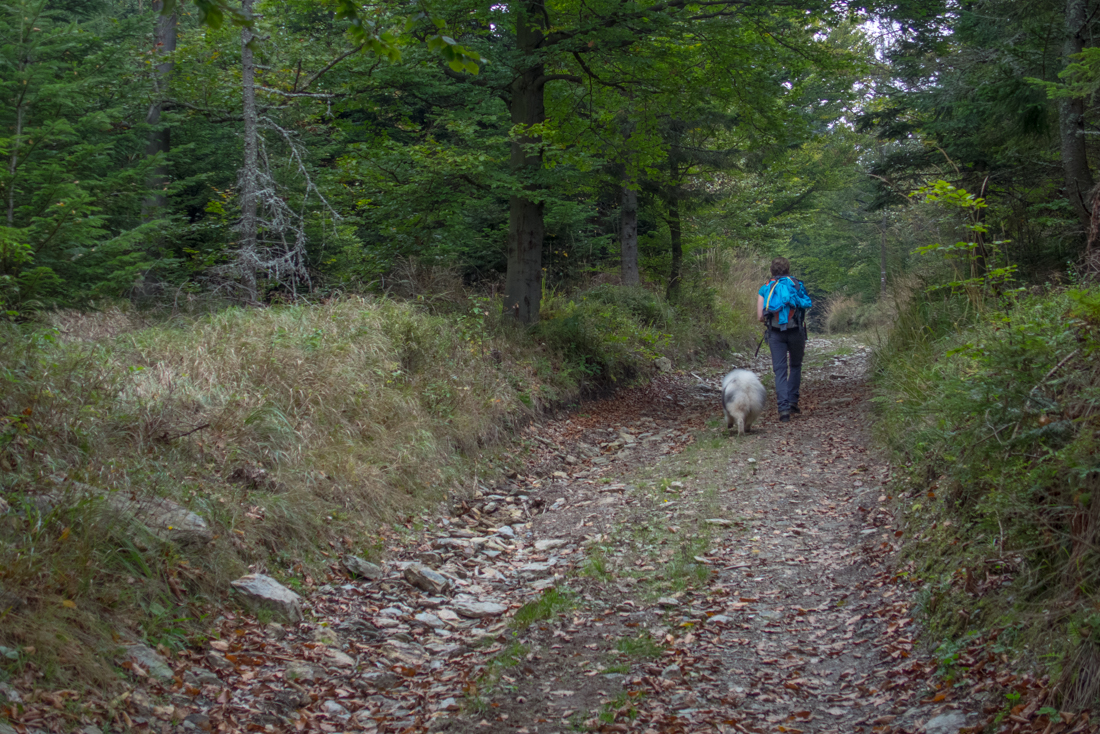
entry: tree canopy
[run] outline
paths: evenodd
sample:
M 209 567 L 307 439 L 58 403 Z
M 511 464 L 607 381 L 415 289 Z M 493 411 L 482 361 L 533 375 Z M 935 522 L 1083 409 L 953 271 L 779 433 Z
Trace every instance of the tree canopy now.
M 875 296 L 888 276 L 913 267 L 912 249 L 924 242 L 913 226 L 935 220 L 937 234 L 957 220 L 910 195 L 938 178 L 985 198 L 984 226 L 997 230 L 1000 256 L 1034 273 L 1092 251 L 1096 61 L 1092 6 L 1087 2 L 844 5 L 813 0 L 672 2 L 459 2 L 417 5 L 321 0 L 14 1 L 0 11 L 4 223 L 0 229 L 0 297 L 13 314 L 32 307 L 84 304 L 101 297 L 154 298 L 182 290 L 256 302 L 340 289 L 385 288 L 397 263 L 412 258 L 447 266 L 503 295 L 502 308 L 523 324 L 537 321 L 544 287 L 574 284 L 605 270 L 628 284 L 649 282 L 675 300 L 701 249 L 739 249 L 796 256 L 822 290 Z

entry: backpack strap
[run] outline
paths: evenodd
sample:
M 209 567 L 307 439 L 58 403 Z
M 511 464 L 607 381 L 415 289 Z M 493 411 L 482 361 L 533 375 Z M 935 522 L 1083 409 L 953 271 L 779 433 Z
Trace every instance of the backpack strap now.
M 774 280 L 776 281 L 772 281 L 772 285 L 765 303 L 764 309 L 766 313 L 770 309 L 770 300 L 779 281 L 779 279 Z
M 772 329 L 772 316 L 770 312 L 770 300 L 780 279 L 773 280 L 765 303 L 763 311 L 765 317 L 765 325 L 768 329 Z

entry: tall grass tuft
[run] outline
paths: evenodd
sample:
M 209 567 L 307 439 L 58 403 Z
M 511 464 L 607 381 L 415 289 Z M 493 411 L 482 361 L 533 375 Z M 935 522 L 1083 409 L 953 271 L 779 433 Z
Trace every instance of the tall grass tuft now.
M 842 293 L 834 293 L 825 302 L 823 311 L 822 324 L 826 332 L 830 334 L 861 332 L 883 335 L 891 330 L 898 319 L 907 309 L 922 285 L 918 275 L 906 274 L 893 279 L 887 292 L 871 303 L 862 303 L 858 298 Z
M 861 319 L 861 303 L 855 298 L 849 295 L 837 293 L 829 297 L 825 304 L 823 322 L 826 333 L 831 334 L 845 333 L 858 330 L 862 326 Z
M 756 329 L 755 313 L 758 289 L 770 279 L 767 261 L 753 253 L 735 253 L 719 248 L 710 248 L 703 255 L 707 286 L 713 289 L 717 303 L 728 310 L 727 318 L 740 328 Z

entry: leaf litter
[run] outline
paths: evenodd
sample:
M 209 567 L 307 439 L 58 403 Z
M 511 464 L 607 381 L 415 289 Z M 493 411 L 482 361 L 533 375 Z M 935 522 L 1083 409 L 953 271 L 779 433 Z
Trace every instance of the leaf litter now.
M 974 639 L 958 653 L 965 685 L 937 675 L 938 663 L 918 646 L 913 586 L 894 558 L 903 534 L 892 517 L 888 466 L 868 448 L 867 349 L 857 351 L 826 375 L 807 374 L 802 415 L 786 425 L 767 413 L 748 437 L 728 437 L 717 428 L 719 374 L 667 374 L 564 417 L 525 429 L 526 469 L 473 490 L 418 532 L 385 532 L 386 558 L 377 579 L 354 574 L 359 558 L 334 564 L 321 585 L 308 578 L 307 621 L 287 626 L 227 612 L 216 620 L 206 645 L 173 653 L 163 648 L 124 661 L 136 687 L 110 700 L 84 700 L 74 691 L 40 691 L 29 678 L 0 684 L 1 712 L 19 734 L 42 731 L 257 732 L 643 732 L 880 732 L 890 734 L 977 732 L 1097 733 L 1089 712 L 1060 712 L 1046 705 L 1050 681 L 1016 674 L 991 649 L 997 633 Z M 168 664 L 168 674 L 153 677 L 137 660 Z M 809 354 L 836 347 L 830 340 L 813 339 Z

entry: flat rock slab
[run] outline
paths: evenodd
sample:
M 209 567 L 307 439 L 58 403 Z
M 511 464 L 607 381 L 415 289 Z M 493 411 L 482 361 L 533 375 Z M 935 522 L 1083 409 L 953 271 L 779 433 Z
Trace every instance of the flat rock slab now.
M 299 662 L 292 662 L 287 667 L 283 676 L 288 680 L 298 682 L 309 681 L 313 681 L 317 679 L 319 675 L 318 670 L 313 666 L 307 663 Z
M 451 582 L 441 574 L 422 564 L 414 563 L 406 567 L 403 573 L 406 580 L 415 587 L 432 594 L 441 594 L 451 587 Z
M 414 667 L 424 664 L 428 661 L 428 656 L 425 650 L 421 646 L 396 640 L 389 640 L 381 646 L 381 653 L 391 659 L 409 666 Z
M 924 726 L 923 730 L 924 734 L 958 734 L 959 730 L 968 725 L 967 719 L 962 713 L 956 712 L 951 712 L 939 715 L 929 720 Z
M 254 609 L 265 609 L 289 623 L 296 623 L 304 620 L 301 597 L 272 578 L 263 574 L 249 574 L 230 583 L 244 598 L 247 604 Z
M 117 520 L 142 526 L 157 538 L 185 547 L 204 546 L 213 540 L 213 533 L 203 518 L 179 504 L 165 498 L 141 496 L 124 491 L 107 491 L 79 482 L 64 479 L 56 481 L 56 490 L 28 496 L 29 500 L 44 514 L 90 499 L 102 501 L 103 512 Z
M 446 627 L 446 623 L 436 615 L 429 613 L 423 612 L 415 615 L 415 621 L 424 626 L 434 629 L 441 629 Z
M 152 677 L 162 681 L 170 681 L 174 676 L 174 672 L 165 659 L 147 645 L 140 644 L 125 645 L 126 658 L 146 672 Z
M 542 578 L 553 574 L 553 568 L 551 564 L 547 563 L 529 563 L 516 569 L 518 573 L 524 576 L 534 578 Z
M 367 561 L 357 556 L 351 555 L 345 555 L 341 560 L 343 567 L 353 576 L 373 580 L 381 579 L 383 575 L 383 569 L 376 564 Z
M 538 551 L 546 551 L 560 548 L 568 544 L 568 540 L 564 539 L 549 539 L 545 540 L 540 540 L 535 542 L 535 549 Z
M 508 610 L 506 606 L 498 603 L 492 602 L 458 601 L 452 605 L 455 612 L 459 615 L 467 618 L 476 619 L 499 616 Z
M 328 650 L 327 653 L 328 658 L 338 667 L 346 667 L 350 668 L 355 667 L 356 663 L 355 659 L 343 652 L 338 650 Z

